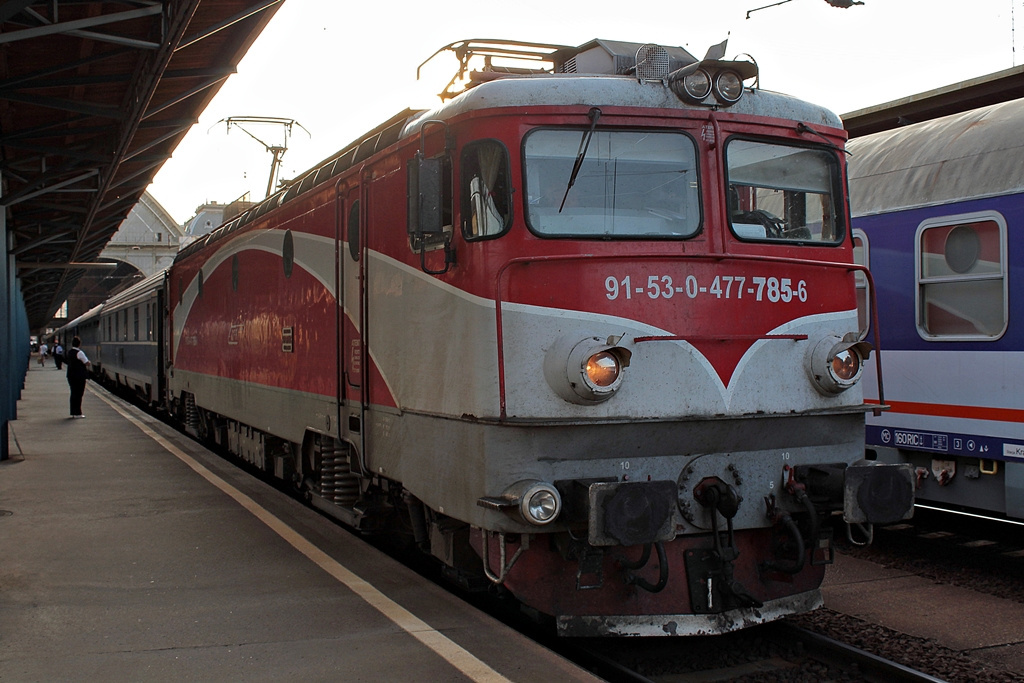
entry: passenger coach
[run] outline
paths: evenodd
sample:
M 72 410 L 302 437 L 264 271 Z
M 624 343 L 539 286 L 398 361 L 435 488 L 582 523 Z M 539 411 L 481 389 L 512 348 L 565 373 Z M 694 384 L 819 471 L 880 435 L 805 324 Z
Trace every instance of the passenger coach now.
M 886 345 L 884 360 L 887 412 L 867 420 L 867 446 L 886 462 L 911 462 L 915 469 L 917 496 L 922 502 L 947 508 L 979 511 L 987 515 L 1024 519 L 1024 396 L 1016 382 L 1024 373 L 1024 299 L 1019 295 L 1024 257 L 1021 228 L 1024 223 L 1024 174 L 1020 165 L 1024 100 L 1016 100 L 855 139 L 849 143 L 851 200 L 860 261 L 869 265 L 878 289 L 878 318 Z

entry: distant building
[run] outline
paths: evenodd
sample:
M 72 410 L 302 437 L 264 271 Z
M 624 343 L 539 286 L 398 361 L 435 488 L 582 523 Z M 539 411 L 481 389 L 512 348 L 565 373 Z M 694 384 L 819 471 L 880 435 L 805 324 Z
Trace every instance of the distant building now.
M 112 270 L 88 271 L 80 279 L 68 300 L 58 311 L 52 325 L 57 326 L 80 315 L 103 301 L 115 292 L 170 265 L 182 244 L 184 235 L 183 229 L 160 204 L 156 199 L 147 192 L 139 200 L 99 256 L 98 261 L 116 263 L 117 267 Z
M 186 223 L 184 229 L 184 238 L 181 246 L 183 247 L 202 236 L 214 230 L 221 225 L 253 206 L 255 203 L 249 200 L 249 193 L 246 194 L 228 204 L 219 204 L 215 202 L 210 202 L 197 207 L 195 216 Z
M 100 255 L 100 260 L 125 262 L 133 266 L 145 277 L 150 275 L 170 265 L 182 244 L 184 233 L 182 229 L 156 199 L 147 192 L 140 199 Z
M 226 205 L 215 202 L 210 202 L 197 207 L 195 215 L 184 225 L 184 236 L 182 246 L 186 246 L 193 241 L 219 227 L 224 221 L 224 214 Z
M 130 284 L 170 266 L 178 251 L 183 247 L 213 230 L 253 205 L 246 194 L 229 204 L 207 203 L 197 207 L 195 215 L 182 226 L 177 223 L 153 196 L 146 192 L 140 199 L 101 253 L 98 260 L 118 264 L 114 270 L 87 271 L 79 281 L 68 300 L 58 311 L 50 327 L 55 328 L 87 311 Z

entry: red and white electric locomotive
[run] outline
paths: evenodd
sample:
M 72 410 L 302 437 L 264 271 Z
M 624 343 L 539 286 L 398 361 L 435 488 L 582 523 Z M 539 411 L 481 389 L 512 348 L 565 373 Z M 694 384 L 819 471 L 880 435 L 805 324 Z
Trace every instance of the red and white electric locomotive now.
M 723 632 L 819 606 L 819 586 L 831 554 L 829 516 L 841 512 L 850 523 L 889 523 L 910 514 L 913 491 L 910 468 L 862 462 L 865 404 L 857 381 L 870 346 L 859 337 L 840 121 L 832 112 L 743 84 L 757 75 L 753 62 L 695 58 L 680 48 L 595 41 L 576 48 L 465 40 L 452 46 L 472 87 L 443 94 L 443 104 L 429 112 L 404 112 L 180 254 L 169 274 L 169 394 L 177 412 L 193 429 L 260 467 L 304 486 L 316 506 L 367 532 L 406 529 L 456 577 L 500 583 L 531 609 L 554 617 L 563 634 L 706 634 Z M 491 59 L 512 54 L 550 64 L 549 70 L 505 69 Z

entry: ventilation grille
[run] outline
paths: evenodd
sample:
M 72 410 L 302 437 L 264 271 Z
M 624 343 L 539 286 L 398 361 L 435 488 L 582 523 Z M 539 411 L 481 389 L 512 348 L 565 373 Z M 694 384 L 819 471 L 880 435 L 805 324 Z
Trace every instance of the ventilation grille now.
M 652 44 L 645 44 L 638 49 L 636 55 L 636 77 L 640 80 L 660 80 L 665 78 L 670 71 L 670 61 L 668 52 L 664 47 Z

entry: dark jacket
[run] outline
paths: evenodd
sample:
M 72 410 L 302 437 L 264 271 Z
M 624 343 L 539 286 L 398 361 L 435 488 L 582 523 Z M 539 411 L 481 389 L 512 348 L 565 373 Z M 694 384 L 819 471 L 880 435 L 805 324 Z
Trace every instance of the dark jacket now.
M 87 379 L 87 373 L 86 364 L 80 358 L 78 348 L 72 347 L 65 355 L 65 361 L 67 364 L 67 377 L 70 379 L 78 379 L 82 380 Z

